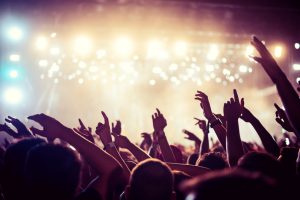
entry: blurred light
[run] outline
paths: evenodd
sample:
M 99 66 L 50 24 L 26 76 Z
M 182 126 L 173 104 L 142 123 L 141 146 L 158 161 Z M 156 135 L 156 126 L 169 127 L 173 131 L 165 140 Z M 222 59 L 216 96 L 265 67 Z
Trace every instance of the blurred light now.
M 239 71 L 243 73 L 246 73 L 248 71 L 248 67 L 244 65 L 240 65 L 239 67 Z
M 37 49 L 39 50 L 43 50 L 47 48 L 48 42 L 47 38 L 42 36 L 38 37 L 35 44 Z
M 85 36 L 80 36 L 75 39 L 75 51 L 81 55 L 85 56 L 89 54 L 91 51 L 92 47 L 92 43 L 91 39 Z
M 214 44 L 215 45 L 211 45 L 209 51 L 207 55 L 207 59 L 211 60 L 215 60 L 217 57 L 219 53 L 219 51 L 218 46 Z
M 54 47 L 50 49 L 50 54 L 53 55 L 59 55 L 60 53 L 60 49 L 58 47 Z
M 274 50 L 274 55 L 276 58 L 280 58 L 282 56 L 283 48 L 280 46 L 276 46 Z
M 297 77 L 296 79 L 296 83 L 298 83 L 300 81 L 300 77 Z
M 48 61 L 46 60 L 40 60 L 38 63 L 38 64 L 40 67 L 44 67 L 48 66 Z
M 78 78 L 78 83 L 81 84 L 83 84 L 84 81 L 81 77 L 79 80 Z
M 127 55 L 131 53 L 132 53 L 133 49 L 133 44 L 131 40 L 129 38 L 125 37 L 121 37 L 116 40 L 114 45 L 115 51 L 122 55 Z
M 182 41 L 177 41 L 175 44 L 175 51 L 176 55 L 181 56 L 185 55 L 187 52 L 188 46 L 186 42 Z
M 102 49 L 101 49 L 96 52 L 97 58 L 101 59 L 102 58 L 106 55 L 106 51 Z
M 147 56 L 150 58 L 163 59 L 167 59 L 168 57 L 168 53 L 163 47 L 162 43 L 158 40 L 153 40 L 148 43 L 148 47 Z
M 57 35 L 58 34 L 54 32 L 52 33 L 51 33 L 50 37 L 53 38 L 55 38 Z
M 299 71 L 300 69 L 300 64 L 293 64 L 293 69 L 297 71 Z
M 152 79 L 152 80 L 149 81 L 150 86 L 151 85 L 155 85 L 156 83 L 156 81 Z
M 294 45 L 295 49 L 299 49 L 300 48 L 300 44 L 299 43 L 295 43 Z
M 246 49 L 245 55 L 246 55 L 247 58 L 249 55 L 253 55 L 254 51 L 254 47 L 252 45 L 248 45 Z
M 23 34 L 22 30 L 18 27 L 14 26 L 10 28 L 9 27 L 8 33 L 8 37 L 13 40 L 20 40 L 22 38 Z
M 18 76 L 18 71 L 16 70 L 12 70 L 9 72 L 9 76 L 12 78 L 17 78 Z
M 12 88 L 8 88 L 4 91 L 3 96 L 5 102 L 9 104 L 16 104 L 20 103 L 23 97 L 21 90 L 17 88 L 11 87 Z
M 205 68 L 207 72 L 211 72 L 214 71 L 214 65 L 210 64 L 206 64 L 205 67 Z
M 20 55 L 16 54 L 11 54 L 9 57 L 10 61 L 15 62 L 21 61 L 20 60 Z

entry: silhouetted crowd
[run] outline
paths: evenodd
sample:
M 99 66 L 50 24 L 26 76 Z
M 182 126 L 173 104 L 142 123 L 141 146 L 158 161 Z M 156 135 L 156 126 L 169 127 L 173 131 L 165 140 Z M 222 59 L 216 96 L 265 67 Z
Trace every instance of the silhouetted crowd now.
M 31 115 L 27 118 L 37 123 L 44 129 L 33 127 L 27 128 L 19 119 L 9 116 L 5 119 L 6 123 L 0 125 L 0 131 L 6 133 L 15 139 L 10 143 L 7 139 L 4 145 L 0 150 L 0 200 L 111 200 L 210 200 L 219 199 L 253 200 L 262 199 L 266 200 L 299 199 L 300 195 L 299 191 L 300 157 L 299 145 L 300 129 L 300 100 L 298 94 L 263 43 L 254 36 L 250 42 L 261 56 L 251 58 L 261 65 L 276 87 L 284 109 L 275 103 L 276 113 L 275 119 L 288 133 L 279 138 L 275 138 L 266 130 L 262 124 L 245 105 L 244 99 L 239 97 L 237 91 L 233 90 L 233 95 L 228 101 L 224 103 L 223 114 L 216 114 L 212 111 L 208 97 L 203 91 L 196 91 L 195 100 L 200 103 L 205 119 L 195 118 L 196 124 L 203 133 L 203 139 L 188 130 L 182 130 L 187 139 L 193 141 L 195 145 L 192 154 L 183 145 L 170 145 L 164 131 L 168 121 L 158 108 L 152 116 L 153 128 L 153 133 L 141 133 L 142 141 L 139 145 L 135 144 L 122 134 L 122 126 L 120 121 L 112 123 L 103 111 L 103 122 L 99 122 L 94 132 L 79 119 L 79 127 L 75 128 L 67 127 L 57 120 L 44 114 Z M 255 143 L 241 141 L 238 119 L 251 124 L 260 138 L 262 146 Z M 210 142 L 209 135 L 212 128 L 219 140 Z M 9 125 L 15 126 L 14 131 Z

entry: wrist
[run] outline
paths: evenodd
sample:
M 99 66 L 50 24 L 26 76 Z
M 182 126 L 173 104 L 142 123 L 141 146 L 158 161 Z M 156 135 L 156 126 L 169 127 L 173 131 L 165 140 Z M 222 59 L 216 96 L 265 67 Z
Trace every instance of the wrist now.
M 114 142 L 110 142 L 104 145 L 104 150 L 106 151 L 112 148 L 115 148 L 116 147 Z

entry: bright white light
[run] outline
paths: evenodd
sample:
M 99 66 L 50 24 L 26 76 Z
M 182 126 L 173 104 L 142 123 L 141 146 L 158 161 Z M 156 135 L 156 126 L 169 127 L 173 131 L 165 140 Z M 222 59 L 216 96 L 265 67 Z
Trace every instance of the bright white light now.
M 58 47 L 54 47 L 50 49 L 50 54 L 53 55 L 59 55 L 60 53 L 60 49 Z
M 8 88 L 4 91 L 3 96 L 5 102 L 9 104 L 17 104 L 21 102 L 23 98 L 23 96 L 21 90 L 17 88 L 11 87 L 12 88 Z
M 254 51 L 254 47 L 252 45 L 248 45 L 246 49 L 245 56 L 247 57 L 251 55 L 253 55 Z
M 21 61 L 20 60 L 20 55 L 16 54 L 11 54 L 9 57 L 10 61 L 15 62 Z
M 240 65 L 239 67 L 239 71 L 243 73 L 246 73 L 248 71 L 248 67 L 244 65 Z
M 18 76 L 18 71 L 16 70 L 12 70 L 9 72 L 9 76 L 12 78 L 17 78 Z
M 102 49 L 100 49 L 96 52 L 97 58 L 101 59 L 102 58 L 106 55 L 106 51 Z
M 230 75 L 231 74 L 230 70 L 229 70 L 225 68 L 223 69 L 223 73 L 226 77 L 226 75 Z
M 81 77 L 79 80 L 78 78 L 78 83 L 81 84 L 83 84 L 84 81 Z
M 38 63 L 39 66 L 42 67 L 47 67 L 48 65 L 48 61 L 46 60 L 40 60 Z
M 295 43 L 294 45 L 295 49 L 299 49 L 300 48 L 300 44 L 299 43 Z
M 294 65 L 293 63 L 293 69 L 297 71 L 299 71 L 300 69 L 300 64 L 295 63 Z
M 22 30 L 18 27 L 14 26 L 12 27 L 8 30 L 8 37 L 13 40 L 20 40 L 22 38 L 23 34 Z
M 133 44 L 131 40 L 129 38 L 125 37 L 122 37 L 118 38 L 115 42 L 114 47 L 116 52 L 122 55 L 127 55 L 131 53 L 132 53 L 133 49 Z
M 148 47 L 147 54 L 148 58 L 165 59 L 167 59 L 169 56 L 168 52 L 163 48 L 163 44 L 158 40 L 153 40 L 148 43 Z
M 207 55 L 207 59 L 211 60 L 215 60 L 217 57 L 219 53 L 219 50 L 217 45 L 211 45 L 209 51 Z
M 153 86 L 154 85 L 156 84 L 156 81 L 152 79 L 152 80 L 149 81 L 149 84 Z
M 91 51 L 92 49 L 92 43 L 91 39 L 85 36 L 80 36 L 75 39 L 75 43 L 74 47 L 76 52 L 81 55 L 84 56 L 88 55 Z
M 57 35 L 58 34 L 54 32 L 52 33 L 51 33 L 50 37 L 53 38 L 55 38 Z
M 48 45 L 48 41 L 46 37 L 40 36 L 39 36 L 36 41 L 35 45 L 38 50 L 44 50 L 46 49 Z
M 185 55 L 187 52 L 188 46 L 186 42 L 182 41 L 177 41 L 175 44 L 175 51 L 176 55 L 181 56 Z
M 274 55 L 276 58 L 280 58 L 282 56 L 283 48 L 280 46 L 276 46 L 274 50 Z
M 205 67 L 205 68 L 207 72 L 211 72 L 214 71 L 215 67 L 214 69 L 214 65 L 210 64 L 206 64 Z

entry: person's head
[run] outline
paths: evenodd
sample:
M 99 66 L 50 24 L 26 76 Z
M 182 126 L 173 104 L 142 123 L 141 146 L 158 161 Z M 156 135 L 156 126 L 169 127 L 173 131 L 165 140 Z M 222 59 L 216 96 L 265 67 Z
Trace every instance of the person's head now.
M 54 144 L 43 144 L 35 147 L 30 150 L 27 157 L 27 162 L 25 168 L 26 181 L 27 185 L 28 198 L 33 200 L 42 199 L 48 200 L 57 199 L 62 199 L 66 200 L 73 199 L 75 195 L 80 180 L 81 162 L 79 155 L 76 151 L 68 147 L 60 145 Z
M 23 139 L 17 142 L 10 145 L 6 151 L 4 155 L 3 183 L 2 184 L 4 192 L 5 198 L 9 200 L 22 199 L 24 196 L 25 187 L 24 183 L 25 179 L 24 175 L 24 171 L 26 160 L 27 153 L 35 146 L 41 144 L 46 143 L 46 141 L 42 139 L 38 138 L 26 138 L 28 139 Z
M 126 199 L 129 200 L 142 200 L 140 199 L 147 200 L 171 200 L 173 193 L 173 175 L 169 167 L 164 163 L 156 159 L 148 159 L 141 162 L 133 169 L 130 179 L 129 183 L 126 189 Z
M 289 147 L 283 147 L 285 148 L 281 148 L 280 156 L 279 156 L 278 160 L 281 164 L 283 168 L 284 172 L 284 174 L 288 175 L 293 176 L 296 174 L 296 165 L 295 163 L 298 156 L 298 150 L 297 148 Z
M 229 167 L 228 162 L 227 162 L 225 157 L 224 154 L 217 152 L 211 152 L 203 155 L 197 160 L 196 165 L 199 166 L 208 168 L 212 170 L 221 170 L 226 168 Z
M 239 159 L 238 163 L 238 167 L 245 170 L 253 172 L 258 172 L 262 173 L 262 174 L 276 179 L 281 178 L 282 169 L 279 162 L 274 157 L 269 154 L 260 152 L 249 152 Z
M 179 171 L 173 170 L 172 172 L 174 176 L 174 190 L 176 194 L 176 200 L 183 200 L 185 199 L 185 195 L 180 189 L 180 187 L 183 182 L 192 178 L 191 176 L 181 171 Z
M 187 160 L 187 164 L 194 165 L 196 165 L 196 163 L 199 157 L 199 154 L 195 153 L 194 153 L 190 155 Z
M 182 188 L 186 193 L 187 196 L 186 199 L 193 200 L 218 200 L 222 199 L 239 200 L 261 200 L 270 199 L 274 200 L 274 198 L 278 197 L 275 192 L 278 191 L 274 188 L 277 188 L 274 182 L 258 173 L 251 173 L 246 171 L 238 170 L 226 169 L 228 170 L 215 171 L 199 177 L 194 178 L 185 182 Z

